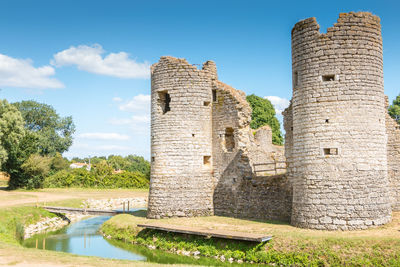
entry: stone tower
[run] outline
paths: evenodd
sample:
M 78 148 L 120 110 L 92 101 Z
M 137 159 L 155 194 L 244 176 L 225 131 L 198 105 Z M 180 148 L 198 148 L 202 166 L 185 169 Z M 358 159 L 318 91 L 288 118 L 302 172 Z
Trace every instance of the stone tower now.
M 212 164 L 212 102 L 213 96 L 212 83 L 217 77 L 216 68 L 214 62 L 208 60 L 201 69 L 189 64 L 185 59 L 179 59 L 171 57 L 161 57 L 160 61 L 152 66 L 151 74 L 151 174 L 148 213 L 148 218 L 154 218 L 178 216 L 200 216 L 213 214 L 212 202 L 213 198 Z
M 385 132 L 385 102 L 383 80 L 382 42 L 380 21 L 378 17 L 366 12 L 352 13 L 341 14 L 335 26 L 328 29 L 326 34 L 321 34 L 315 18 L 311 18 L 298 22 L 292 30 L 292 51 L 293 93 L 292 104 L 285 112 L 287 116 L 285 123 L 288 136 L 293 138 L 287 143 L 288 159 L 288 175 L 293 184 L 293 201 L 291 223 L 296 226 L 308 228 L 335 230 L 363 229 L 375 225 L 381 225 L 391 220 L 391 212 L 387 171 L 387 136 Z

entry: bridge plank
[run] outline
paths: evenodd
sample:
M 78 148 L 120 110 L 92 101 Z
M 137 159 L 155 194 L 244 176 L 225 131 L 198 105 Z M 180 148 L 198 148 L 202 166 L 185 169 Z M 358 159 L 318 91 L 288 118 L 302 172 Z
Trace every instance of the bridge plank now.
M 249 233 L 233 231 L 221 230 L 207 230 L 191 227 L 163 224 L 137 224 L 138 227 L 156 230 L 177 233 L 194 235 L 210 237 L 215 237 L 219 238 L 237 240 L 255 242 L 265 242 L 271 240 L 273 236 L 266 236 L 262 234 Z

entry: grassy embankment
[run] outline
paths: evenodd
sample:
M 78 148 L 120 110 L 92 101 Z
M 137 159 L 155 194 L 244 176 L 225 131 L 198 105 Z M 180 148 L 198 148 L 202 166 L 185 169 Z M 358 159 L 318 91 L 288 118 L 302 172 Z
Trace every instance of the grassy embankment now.
M 157 223 L 189 226 L 193 226 L 205 229 L 228 229 L 246 232 L 263 233 L 273 236 L 273 240 L 265 244 L 257 246 L 242 242 L 234 242 L 217 239 L 213 239 L 165 233 L 137 228 L 136 224 L 149 222 L 142 214 L 138 216 L 120 215 L 114 217 L 103 225 L 102 230 L 105 235 L 109 235 L 116 239 L 134 243 L 153 246 L 159 249 L 172 252 L 183 251 L 198 251 L 204 256 L 221 256 L 249 261 L 282 265 L 315 266 L 400 266 L 400 212 L 393 214 L 393 220 L 390 224 L 377 228 L 362 231 L 338 232 L 309 230 L 296 228 L 286 224 L 260 222 L 222 217 L 180 218 L 156 220 L 151 220 L 151 223 Z
M 54 217 L 55 215 L 35 206 L 37 201 L 41 206 L 45 201 L 47 205 L 77 207 L 81 205 L 82 201 L 88 198 L 100 199 L 105 198 L 129 197 L 147 196 L 147 190 L 102 190 L 80 189 L 70 189 L 49 189 L 30 191 L 25 190 L 7 191 L 0 190 L 0 201 L 3 205 L 0 208 L 0 265 L 27 266 L 33 265 L 36 266 L 124 266 L 150 266 L 145 262 L 136 262 L 120 260 L 103 259 L 96 257 L 77 256 L 67 253 L 27 248 L 20 245 L 19 240 L 22 233 L 22 226 L 24 226 L 35 223 L 46 217 Z

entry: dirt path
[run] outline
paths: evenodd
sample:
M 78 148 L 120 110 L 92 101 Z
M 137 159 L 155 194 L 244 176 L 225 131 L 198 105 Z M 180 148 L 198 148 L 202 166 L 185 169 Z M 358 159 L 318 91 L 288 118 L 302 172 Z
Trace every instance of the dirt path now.
M 0 190 L 0 208 L 22 205 L 39 203 L 59 201 L 63 200 L 72 199 L 86 199 L 90 198 L 97 199 L 116 198 L 133 197 L 147 197 L 148 193 L 146 190 L 132 190 L 118 189 L 108 190 L 104 189 L 100 190 L 82 189 L 43 189 L 45 190 L 33 191 L 12 191 Z

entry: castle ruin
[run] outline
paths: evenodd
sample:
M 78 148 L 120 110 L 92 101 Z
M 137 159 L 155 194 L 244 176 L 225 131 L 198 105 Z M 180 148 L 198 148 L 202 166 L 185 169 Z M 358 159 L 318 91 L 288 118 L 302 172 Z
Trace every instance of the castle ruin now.
M 305 228 L 336 230 L 364 229 L 371 226 L 381 225 L 390 221 L 392 210 L 400 210 L 400 127 L 387 113 L 387 101 L 384 94 L 381 28 L 379 18 L 369 13 L 362 12 L 341 14 L 336 24 L 322 35 L 314 17 L 298 22 L 292 30 L 293 97 L 290 105 L 284 112 L 285 148 L 273 145 L 271 130 L 267 125 L 255 131 L 250 128 L 251 110 L 244 93 L 219 81 L 215 62 L 207 61 L 200 69 L 184 60 L 171 57 L 162 57 L 151 69 L 151 175 L 148 214 L 149 218 L 220 215 L 244 218 L 290 221 L 292 225 Z M 274 163 L 275 173 L 260 173 L 256 166 Z M 276 163 L 285 162 L 287 173 L 278 173 Z

